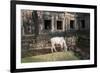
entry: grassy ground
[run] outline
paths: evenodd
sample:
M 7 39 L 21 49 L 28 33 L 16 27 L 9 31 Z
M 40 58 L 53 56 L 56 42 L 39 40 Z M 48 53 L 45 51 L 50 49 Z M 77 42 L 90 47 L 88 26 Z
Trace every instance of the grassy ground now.
M 57 52 L 43 55 L 40 55 L 28 57 L 22 58 L 21 62 L 23 63 L 34 62 L 40 62 L 53 61 L 61 61 L 74 60 L 79 60 L 79 58 L 75 56 L 73 52 L 69 51 L 67 52 Z

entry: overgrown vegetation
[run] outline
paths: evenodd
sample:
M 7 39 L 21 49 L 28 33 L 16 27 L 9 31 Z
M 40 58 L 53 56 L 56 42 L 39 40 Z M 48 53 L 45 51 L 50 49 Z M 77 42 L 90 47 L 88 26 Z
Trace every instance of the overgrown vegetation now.
M 88 31 L 77 31 L 77 36 L 78 38 L 76 44 L 77 42 L 77 46 L 80 50 L 81 51 L 77 51 L 76 50 L 75 55 L 81 59 L 89 59 L 90 57 L 90 32 Z
M 78 40 L 77 41 L 77 46 L 81 48 L 90 48 L 90 32 L 88 31 L 77 31 Z

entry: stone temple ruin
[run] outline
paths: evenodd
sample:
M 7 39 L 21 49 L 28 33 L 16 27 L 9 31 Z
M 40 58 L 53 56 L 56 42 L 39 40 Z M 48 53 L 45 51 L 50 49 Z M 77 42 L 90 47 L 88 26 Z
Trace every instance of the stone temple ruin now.
M 90 30 L 90 17 L 89 13 L 85 13 L 69 12 L 63 12 L 47 11 L 40 11 L 30 10 L 26 10 L 22 9 L 21 12 L 21 38 L 22 36 L 21 41 L 21 43 L 22 47 L 21 45 L 22 50 L 28 50 L 41 49 L 45 49 L 50 48 L 51 44 L 50 43 L 50 38 L 53 37 L 58 36 L 62 36 L 66 39 L 66 43 L 68 43 L 67 40 L 68 40 L 67 38 L 71 37 L 76 36 L 76 31 L 85 31 Z M 73 43 L 75 44 L 76 38 L 75 39 Z

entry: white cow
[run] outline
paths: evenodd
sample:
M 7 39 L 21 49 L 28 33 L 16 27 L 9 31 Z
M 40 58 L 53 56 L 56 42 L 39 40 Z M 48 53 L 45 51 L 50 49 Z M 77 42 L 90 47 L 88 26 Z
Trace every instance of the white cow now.
M 56 48 L 55 44 L 59 44 L 62 50 L 64 48 L 66 52 L 67 50 L 67 46 L 65 41 L 63 37 L 54 37 L 52 38 L 51 39 L 51 46 L 52 44 L 51 50 L 53 53 L 53 50 L 57 51 Z

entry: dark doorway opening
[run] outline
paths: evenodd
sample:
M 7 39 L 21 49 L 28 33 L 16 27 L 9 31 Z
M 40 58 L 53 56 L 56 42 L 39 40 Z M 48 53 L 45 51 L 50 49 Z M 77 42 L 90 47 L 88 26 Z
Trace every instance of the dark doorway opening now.
M 44 27 L 46 30 L 50 30 L 51 28 L 51 20 L 44 20 Z

